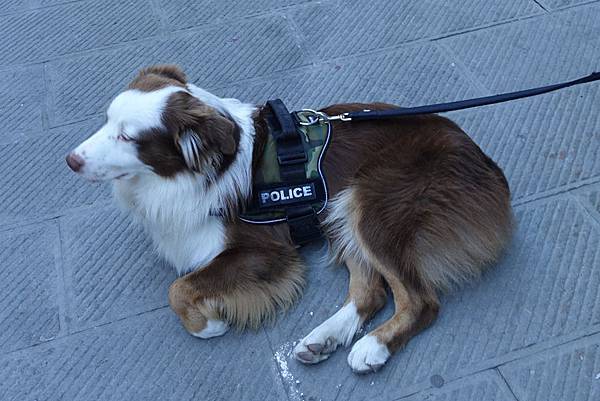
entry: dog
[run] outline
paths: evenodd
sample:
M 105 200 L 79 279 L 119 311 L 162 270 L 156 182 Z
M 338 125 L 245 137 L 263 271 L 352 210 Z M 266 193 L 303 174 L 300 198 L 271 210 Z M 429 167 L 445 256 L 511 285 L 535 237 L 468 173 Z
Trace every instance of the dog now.
M 305 268 L 286 224 L 251 225 L 236 218 L 251 195 L 253 178 L 267 139 L 266 108 L 216 96 L 188 82 L 179 66 L 160 65 L 142 69 L 126 90 L 109 103 L 105 125 L 66 156 L 68 167 L 89 180 L 112 181 L 115 200 L 148 232 L 159 254 L 174 266 L 179 276 L 169 289 L 169 304 L 189 333 L 204 339 L 223 335 L 230 328 L 255 328 L 300 298 L 305 282 Z M 331 198 L 326 211 L 318 216 L 334 259 L 345 264 L 349 272 L 349 292 L 342 308 L 298 342 L 293 351 L 296 360 L 310 365 L 325 360 L 340 346 L 349 346 L 360 327 L 386 304 L 388 287 L 395 306 L 394 316 L 354 343 L 346 361 L 357 374 L 378 371 L 394 352 L 435 321 L 440 307 L 439 294 L 476 278 L 498 259 L 511 237 L 513 222 L 508 183 L 501 169 L 453 122 L 439 115 L 423 115 L 374 121 L 332 122 L 332 139 L 322 164 Z M 340 104 L 321 109 L 329 116 L 363 109 L 385 110 L 396 106 L 375 102 L 371 104 Z

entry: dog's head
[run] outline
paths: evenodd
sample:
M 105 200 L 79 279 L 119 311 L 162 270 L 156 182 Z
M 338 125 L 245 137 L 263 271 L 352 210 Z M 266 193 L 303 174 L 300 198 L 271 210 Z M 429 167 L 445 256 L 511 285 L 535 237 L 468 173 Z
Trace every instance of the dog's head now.
M 89 180 L 108 180 L 134 177 L 144 174 L 153 174 L 170 179 L 178 174 L 203 174 L 209 179 L 216 178 L 233 161 L 239 142 L 239 128 L 232 119 L 194 97 L 188 89 L 184 73 L 176 66 L 164 65 L 143 69 L 125 91 L 118 95 L 108 106 L 106 123 L 93 135 L 74 149 L 66 158 L 70 168 Z

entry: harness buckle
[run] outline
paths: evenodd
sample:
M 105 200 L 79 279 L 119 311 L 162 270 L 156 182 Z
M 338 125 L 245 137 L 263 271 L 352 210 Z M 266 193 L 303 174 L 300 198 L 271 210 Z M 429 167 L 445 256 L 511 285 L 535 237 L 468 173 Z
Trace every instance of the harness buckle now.
M 304 151 L 300 152 L 289 153 L 280 155 L 277 156 L 278 162 L 281 165 L 285 165 L 283 166 L 297 164 L 301 163 L 305 163 L 308 159 Z

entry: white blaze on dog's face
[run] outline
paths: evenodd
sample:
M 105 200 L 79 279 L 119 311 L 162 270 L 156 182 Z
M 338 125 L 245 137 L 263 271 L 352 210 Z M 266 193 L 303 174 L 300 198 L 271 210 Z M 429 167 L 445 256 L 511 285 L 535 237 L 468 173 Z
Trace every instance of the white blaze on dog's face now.
M 151 171 L 151 167 L 140 160 L 138 142 L 143 134 L 151 130 L 165 130 L 162 118 L 169 97 L 172 93 L 183 90 L 182 88 L 170 86 L 155 91 L 143 92 L 135 89 L 126 91 L 117 96 L 108 107 L 106 123 L 94 134 L 75 149 L 72 154 L 81 159 L 81 165 L 78 171 L 83 177 L 93 180 L 108 180 L 118 178 L 124 178 Z
M 67 157 L 67 163 L 72 170 L 91 180 L 107 180 L 133 177 L 143 174 L 154 174 L 166 178 L 171 178 L 180 173 L 200 173 L 212 182 L 233 163 L 239 142 L 239 127 L 227 116 L 221 114 L 195 97 L 187 90 L 184 74 L 174 66 L 156 66 L 141 71 L 138 77 L 130 84 L 129 89 L 117 96 L 111 103 L 107 111 L 107 121 L 98 131 L 72 151 Z

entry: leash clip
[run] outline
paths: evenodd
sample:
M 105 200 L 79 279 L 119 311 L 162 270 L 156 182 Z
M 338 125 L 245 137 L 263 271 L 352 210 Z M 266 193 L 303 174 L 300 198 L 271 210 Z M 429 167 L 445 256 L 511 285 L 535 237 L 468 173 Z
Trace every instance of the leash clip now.
M 329 117 L 329 120 L 333 121 L 336 120 L 347 122 L 348 121 L 352 121 L 352 119 L 349 114 L 350 113 L 347 112 L 334 116 Z

